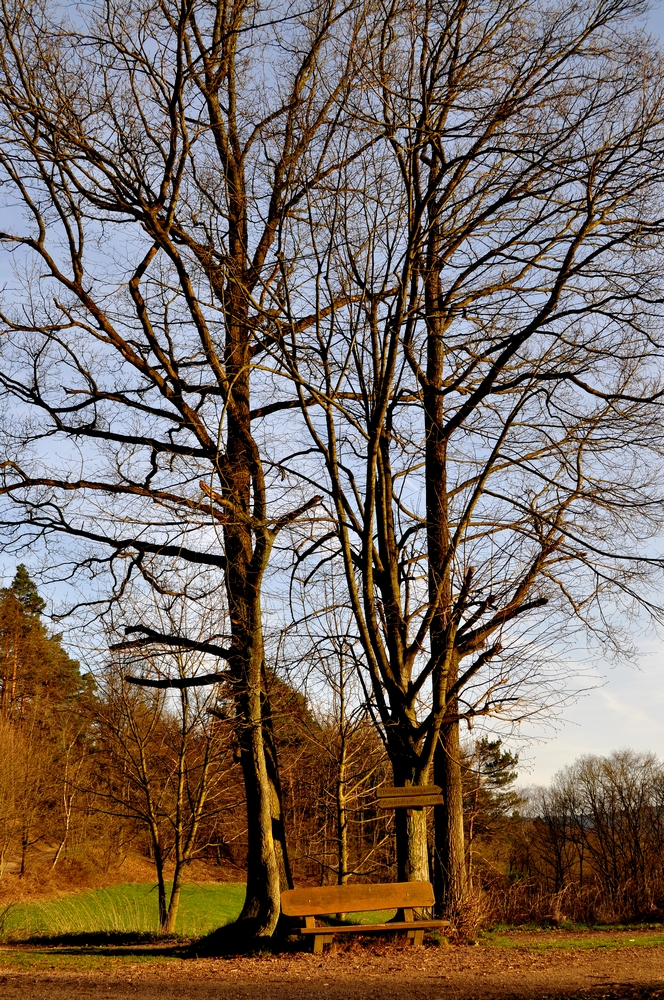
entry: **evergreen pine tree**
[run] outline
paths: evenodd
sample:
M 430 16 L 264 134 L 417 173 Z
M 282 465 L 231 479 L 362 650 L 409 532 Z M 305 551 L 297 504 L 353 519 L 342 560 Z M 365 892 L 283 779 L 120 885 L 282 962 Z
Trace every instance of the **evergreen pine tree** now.
M 16 571 L 10 590 L 19 601 L 27 613 L 38 616 L 42 613 L 47 603 L 40 596 L 34 582 L 30 576 L 24 564 L 19 564 Z

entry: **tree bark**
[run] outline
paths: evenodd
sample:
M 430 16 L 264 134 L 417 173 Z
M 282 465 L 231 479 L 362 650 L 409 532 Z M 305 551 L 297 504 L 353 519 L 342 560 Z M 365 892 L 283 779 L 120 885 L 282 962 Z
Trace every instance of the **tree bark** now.
M 170 900 L 169 900 L 166 918 L 161 928 L 163 933 L 168 934 L 174 934 L 178 912 L 181 893 L 181 882 L 182 868 L 180 864 L 176 863 L 172 883 Z
M 397 881 L 430 881 L 430 874 L 426 809 L 406 809 L 400 808 L 395 810 L 396 851 L 397 857 Z M 406 787 L 411 785 L 410 779 L 404 779 L 401 771 L 397 770 L 394 773 L 395 787 Z M 427 784 L 428 774 L 418 783 Z
M 444 341 L 444 324 L 441 312 L 440 238 L 434 203 L 432 221 L 427 250 L 427 271 L 425 277 L 425 298 L 427 333 L 427 381 L 423 391 L 424 407 L 429 600 L 436 609 L 430 629 L 431 656 L 438 666 L 434 676 L 434 695 L 438 711 L 448 716 L 457 714 L 457 699 L 449 700 L 448 693 L 458 677 L 458 660 L 454 652 L 454 624 L 451 619 L 452 599 L 449 517 L 447 491 L 447 445 L 444 430 L 444 411 L 442 389 L 445 362 Z M 435 874 L 436 906 L 441 913 L 451 912 L 463 899 L 466 889 L 463 813 L 458 720 L 442 727 L 434 752 L 434 780 L 442 789 L 444 806 L 436 808 L 434 814 Z
M 238 922 L 246 926 L 255 937 L 271 936 L 276 928 L 280 910 L 281 878 L 273 834 L 273 787 L 269 779 L 264 743 L 261 694 L 262 648 L 249 659 L 246 690 L 240 695 L 243 705 L 240 739 L 240 756 L 245 785 L 248 830 L 247 885 L 245 901 Z
M 162 930 L 166 926 L 168 909 L 166 899 L 166 889 L 163 860 L 160 846 L 158 838 L 153 836 L 153 846 L 155 866 L 157 875 L 158 903 L 158 915 L 159 925 Z
M 283 797 L 276 740 L 265 663 L 263 662 L 262 678 L 264 687 L 262 701 L 263 738 L 268 780 L 270 785 L 271 823 L 273 841 L 279 873 L 281 891 L 294 887 L 289 858 L 283 807 Z
M 337 863 L 337 883 L 342 886 L 348 882 L 348 819 L 346 789 L 346 745 L 345 740 L 342 736 L 336 785 L 337 835 L 338 840 Z
M 444 805 L 435 807 L 434 820 L 435 825 L 434 844 L 434 883 L 437 912 L 452 916 L 464 900 L 467 892 L 467 881 L 464 842 L 463 813 L 463 798 L 461 776 L 459 730 L 458 722 L 443 727 L 434 757 L 434 780 L 442 789 Z
M 419 809 L 405 810 L 406 842 L 406 881 L 430 881 L 429 858 L 427 831 L 427 819 L 426 808 Z

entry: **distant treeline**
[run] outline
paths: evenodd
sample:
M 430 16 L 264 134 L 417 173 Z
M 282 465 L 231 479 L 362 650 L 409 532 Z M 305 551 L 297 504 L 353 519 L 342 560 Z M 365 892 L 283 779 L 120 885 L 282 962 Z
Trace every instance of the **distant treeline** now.
M 20 566 L 12 586 L 0 592 L 0 887 L 8 892 L 13 879 L 31 873 L 31 866 L 66 867 L 85 863 L 110 873 L 133 851 L 150 859 L 155 868 L 163 928 L 174 926 L 180 884 L 193 860 L 215 867 L 221 878 L 243 880 L 247 846 L 247 825 L 232 695 L 221 686 L 172 692 L 126 684 L 119 666 L 111 662 L 99 676 L 84 674 L 42 622 L 43 602 L 25 569 Z M 487 737 L 466 743 L 462 751 L 466 851 L 469 877 L 468 919 L 492 921 L 619 919 L 660 915 L 664 910 L 664 768 L 654 755 L 622 750 L 607 757 L 584 757 L 558 774 L 549 788 L 517 793 L 518 757 Z M 375 789 L 392 780 L 386 752 L 365 710 L 316 712 L 304 695 L 267 671 L 264 682 L 271 723 L 271 764 L 281 783 L 282 825 L 276 832 L 287 881 L 322 883 L 396 878 L 393 815 L 377 809 Z
M 664 913 L 664 767 L 654 754 L 623 750 L 605 756 L 585 755 L 555 776 L 549 788 L 537 790 L 529 798 L 523 815 L 512 821 L 506 839 L 509 851 L 508 884 L 497 880 L 507 919 L 526 919 L 549 914 L 552 919 L 610 920 L 654 917 Z

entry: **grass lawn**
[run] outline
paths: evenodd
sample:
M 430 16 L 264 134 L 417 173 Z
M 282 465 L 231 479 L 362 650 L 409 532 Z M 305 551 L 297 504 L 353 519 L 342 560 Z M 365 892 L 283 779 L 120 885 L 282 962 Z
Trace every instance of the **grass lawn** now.
M 156 905 L 151 885 L 125 885 L 96 892 L 91 891 L 48 902 L 17 907 L 11 914 L 12 926 L 5 934 L 6 943 L 0 946 L 0 983 L 3 971 L 29 972 L 37 976 L 69 971 L 137 976 L 143 975 L 187 975 L 182 971 L 189 962 L 192 970 L 197 966 L 176 939 L 131 940 L 131 932 L 149 933 L 156 925 L 153 909 Z M 508 960 L 522 963 L 525 975 L 529 969 L 527 954 L 549 952 L 551 961 L 565 962 L 565 952 L 576 952 L 574 962 L 592 971 L 592 950 L 601 949 L 615 952 L 620 949 L 658 949 L 664 954 L 664 927 L 652 925 L 647 927 L 544 929 L 499 927 L 479 934 L 479 948 L 466 948 L 464 960 L 479 967 L 482 975 L 486 975 L 486 964 L 482 965 L 482 952 L 509 949 L 522 954 Z M 244 894 L 244 885 L 190 885 L 185 887 L 179 931 L 194 936 L 230 920 L 238 914 Z M 93 934 L 101 931 L 128 935 L 130 940 L 56 940 L 67 934 Z M 252 954 L 244 971 L 260 969 L 261 954 Z M 386 918 L 390 912 L 353 915 L 358 920 Z M 368 956 L 376 957 L 370 937 L 364 944 Z M 625 960 L 638 970 L 633 954 Z M 38 936 L 31 942 L 22 944 L 28 936 Z M 409 961 L 410 948 L 402 954 Z M 295 957 L 289 951 L 288 962 Z
M 156 886 L 152 883 L 120 885 L 100 890 L 89 890 L 52 899 L 11 905 L 4 914 L 0 905 L 0 941 L 8 942 L 37 937 L 55 937 L 96 933 L 129 934 L 135 933 L 158 934 Z M 201 936 L 216 928 L 232 921 L 238 916 L 244 900 L 245 888 L 243 884 L 184 884 L 182 891 L 176 926 L 176 935 L 189 938 Z M 395 914 L 395 910 L 347 914 L 346 920 L 358 923 L 383 923 Z
M 586 950 L 632 948 L 651 948 L 664 946 L 664 935 L 661 931 L 645 933 L 639 928 L 615 930 L 607 927 L 601 930 L 594 930 L 581 934 L 572 930 L 561 932 L 544 930 L 538 934 L 525 933 L 515 930 L 510 933 L 503 931 L 485 931 L 480 934 L 480 942 L 483 946 L 498 948 L 516 948 L 536 952 L 543 952 L 555 950 Z
M 4 914 L 0 906 L 0 940 L 19 940 L 37 936 L 55 936 L 100 933 L 158 933 L 158 927 L 156 886 L 150 884 L 126 884 L 99 890 L 90 890 L 50 900 L 18 904 L 9 908 Z M 190 884 L 183 886 L 176 926 L 176 934 L 186 937 L 200 936 L 235 919 L 241 910 L 245 892 L 244 884 Z
M 101 947 L 65 947 L 21 945 L 0 945 L 0 973 L 4 970 L 45 974 L 52 972 L 122 972 L 126 969 L 134 970 L 143 966 L 163 969 L 165 963 L 176 965 L 182 961 L 181 956 L 175 951 L 156 954 L 148 949 L 142 954 L 136 949 L 112 949 Z

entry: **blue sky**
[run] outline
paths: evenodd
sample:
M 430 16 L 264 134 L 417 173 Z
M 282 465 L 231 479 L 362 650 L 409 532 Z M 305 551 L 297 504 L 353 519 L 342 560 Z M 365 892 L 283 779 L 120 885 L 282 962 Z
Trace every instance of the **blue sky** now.
M 540 728 L 538 735 L 546 737 L 518 747 L 524 767 L 520 777 L 523 784 L 546 784 L 556 771 L 582 754 L 605 754 L 617 749 L 628 747 L 636 750 L 651 751 L 664 758 L 664 636 L 641 643 L 641 654 L 636 663 L 600 664 L 598 685 L 565 710 L 556 723 Z
M 544 741 L 533 742 L 520 748 L 521 760 L 526 767 L 520 776 L 523 783 L 546 784 L 557 770 L 580 755 L 590 753 L 603 754 L 624 747 L 653 752 L 664 758 L 664 633 L 658 638 L 650 638 L 639 643 L 641 654 L 635 664 L 625 663 L 599 665 L 600 685 L 565 710 L 556 725 L 543 730 Z M 653 7 L 648 20 L 650 30 L 664 41 L 664 2 Z
M 664 4 L 659 3 L 655 5 L 651 11 L 649 18 L 649 22 L 650 30 L 661 37 L 664 37 Z

